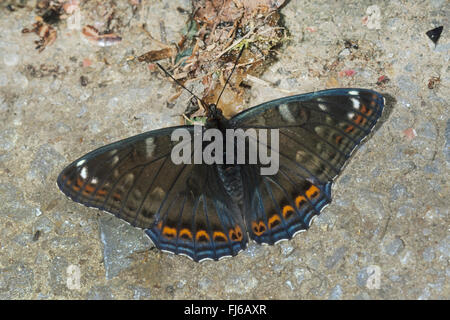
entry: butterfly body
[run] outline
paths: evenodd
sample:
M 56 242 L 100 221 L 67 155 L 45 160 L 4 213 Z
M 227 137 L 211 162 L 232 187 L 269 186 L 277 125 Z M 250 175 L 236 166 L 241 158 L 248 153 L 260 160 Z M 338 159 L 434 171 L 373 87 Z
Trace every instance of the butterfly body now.
M 177 142 L 171 140 L 171 134 L 177 129 L 186 129 L 194 140 L 194 126 L 181 126 L 150 131 L 103 147 L 89 153 L 75 161 L 63 170 L 58 178 L 58 187 L 74 201 L 109 212 L 137 227 L 144 229 L 157 248 L 169 252 L 188 256 L 196 261 L 211 259 L 215 260 L 234 255 L 246 248 L 249 240 L 269 244 L 290 239 L 298 233 L 307 229 L 312 221 L 331 200 L 331 185 L 355 149 L 370 132 L 381 115 L 384 105 L 384 98 L 375 91 L 363 89 L 333 89 L 274 100 L 246 110 L 229 119 L 224 118 L 220 110 L 215 105 L 208 107 L 208 119 L 202 130 L 217 129 L 223 134 L 229 129 L 254 130 L 258 133 L 263 130 L 279 130 L 279 146 L 274 146 L 270 140 L 265 145 L 279 157 L 279 170 L 273 175 L 261 175 L 262 162 L 240 164 L 235 157 L 231 163 L 195 164 L 176 164 L 171 161 L 171 151 Z M 223 160 L 228 155 L 224 147 Z M 250 157 L 247 150 L 246 159 Z

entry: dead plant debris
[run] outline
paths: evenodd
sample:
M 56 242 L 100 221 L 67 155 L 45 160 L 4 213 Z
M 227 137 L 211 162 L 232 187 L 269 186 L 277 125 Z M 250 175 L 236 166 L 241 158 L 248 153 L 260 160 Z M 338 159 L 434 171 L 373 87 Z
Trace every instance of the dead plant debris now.
M 283 5 L 284 1 L 258 0 L 254 1 L 244 0 L 193 0 L 191 14 L 182 32 L 181 38 L 175 47 L 167 45 L 163 49 L 151 51 L 139 56 L 138 60 L 150 63 L 158 60 L 169 59 L 169 65 L 165 67 L 173 74 L 174 78 L 186 85 L 190 82 L 199 81 L 203 84 L 204 90 L 200 95 L 205 103 L 215 103 L 226 80 L 233 67 L 237 55 L 243 46 L 247 48 L 244 52 L 231 79 L 221 98 L 220 106 L 225 116 L 230 116 L 238 112 L 237 107 L 243 103 L 245 86 L 240 85 L 246 81 L 247 73 L 255 77 L 259 76 L 274 55 L 276 47 L 283 43 L 288 38 L 286 29 L 280 25 L 280 16 L 277 10 Z

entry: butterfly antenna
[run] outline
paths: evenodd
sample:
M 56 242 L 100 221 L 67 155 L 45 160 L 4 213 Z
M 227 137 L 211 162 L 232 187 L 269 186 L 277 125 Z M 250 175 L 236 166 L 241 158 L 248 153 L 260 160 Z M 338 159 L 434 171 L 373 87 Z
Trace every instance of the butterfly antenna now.
M 234 72 L 235 69 L 242 54 L 245 48 L 245 44 L 241 49 L 237 57 L 234 65 L 232 70 L 225 83 L 219 96 L 217 100 L 216 105 L 217 106 L 222 95 L 231 77 Z
M 157 62 L 156 61 L 156 65 L 169 77 L 177 84 L 187 91 L 196 98 L 204 105 L 207 106 L 207 104 L 200 98 L 196 95 L 190 90 L 188 89 L 181 83 L 176 79 L 163 67 Z

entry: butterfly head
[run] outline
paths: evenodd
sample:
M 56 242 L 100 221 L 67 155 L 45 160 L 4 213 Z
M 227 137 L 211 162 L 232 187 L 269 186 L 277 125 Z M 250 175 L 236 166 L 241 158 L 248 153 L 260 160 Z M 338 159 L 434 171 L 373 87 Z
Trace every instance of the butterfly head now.
M 208 117 L 208 122 L 210 125 L 214 125 L 221 122 L 225 119 L 223 115 L 222 110 L 219 108 L 218 108 L 216 104 L 209 104 L 207 109 L 208 109 L 207 115 Z

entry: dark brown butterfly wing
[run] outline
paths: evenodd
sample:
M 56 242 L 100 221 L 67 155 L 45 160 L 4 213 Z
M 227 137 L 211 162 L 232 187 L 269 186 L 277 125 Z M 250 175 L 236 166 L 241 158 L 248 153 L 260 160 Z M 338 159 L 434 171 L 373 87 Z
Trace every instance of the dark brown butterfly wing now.
M 334 89 L 284 98 L 265 103 L 242 112 L 230 120 L 231 126 L 246 129 L 253 128 L 257 130 L 266 129 L 279 129 L 279 146 L 272 146 L 268 138 L 268 147 L 279 156 L 279 172 L 271 176 L 263 176 L 260 172 L 261 165 L 243 166 L 244 206 L 244 215 L 251 238 L 258 242 L 272 244 L 285 239 L 289 239 L 298 232 L 308 228 L 312 220 L 331 200 L 331 185 L 333 180 L 340 172 L 355 149 L 370 132 L 381 115 L 384 105 L 384 98 L 375 91 L 363 89 Z
M 63 170 L 57 180 L 59 188 L 74 201 L 109 212 L 137 227 L 143 228 L 158 248 L 177 254 L 184 254 L 197 261 L 235 255 L 246 246 L 247 238 L 240 210 L 223 188 L 215 165 L 174 164 L 171 160 L 171 150 L 178 141 L 171 141 L 171 134 L 176 129 L 186 129 L 193 138 L 193 126 L 182 126 L 152 131 L 105 146 L 89 153 L 75 161 Z

